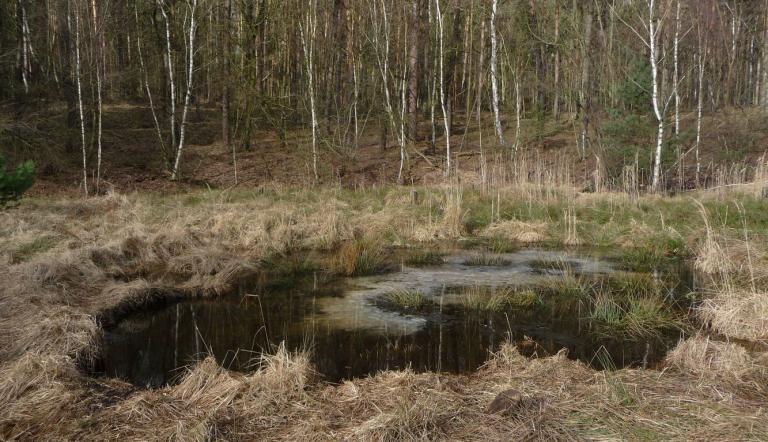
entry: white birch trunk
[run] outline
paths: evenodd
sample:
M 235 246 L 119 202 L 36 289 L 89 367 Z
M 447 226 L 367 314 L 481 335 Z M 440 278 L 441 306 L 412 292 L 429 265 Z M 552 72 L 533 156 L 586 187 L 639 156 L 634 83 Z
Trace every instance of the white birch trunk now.
M 405 145 L 406 141 L 404 128 L 405 120 L 405 113 L 401 111 L 401 117 L 400 126 L 396 125 L 389 86 L 389 55 L 390 41 L 389 36 L 390 32 L 389 23 L 385 1 L 381 0 L 381 12 L 383 20 L 384 50 L 383 57 L 379 53 L 379 30 L 377 25 L 373 33 L 373 38 L 376 49 L 376 55 L 382 80 L 385 99 L 385 109 L 391 125 L 397 137 L 400 148 L 400 164 L 397 181 L 401 183 L 405 157 Z M 405 88 L 405 83 L 407 75 L 407 63 L 404 64 L 401 104 L 404 110 L 407 100 L 407 92 Z M 372 8 L 376 11 L 375 3 Z M 407 57 L 407 45 L 406 47 L 406 59 Z
M 496 24 L 497 6 L 498 0 L 492 0 L 490 26 L 491 48 L 490 68 L 491 72 L 492 100 L 492 104 L 494 115 L 494 121 L 496 133 L 502 147 L 505 143 L 500 119 L 498 86 L 497 69 L 497 58 L 498 46 L 496 30 Z
M 180 176 L 180 163 L 184 146 L 185 136 L 185 128 L 192 91 L 193 82 L 194 60 L 195 49 L 194 46 L 194 39 L 196 31 L 196 24 L 195 15 L 197 4 L 197 0 L 190 0 L 190 22 L 188 38 L 187 82 L 184 105 L 182 112 L 182 117 L 179 130 L 179 140 L 171 179 L 176 181 Z
M 23 86 L 26 94 L 29 92 L 29 87 L 28 80 L 30 68 L 28 55 L 29 49 L 29 42 L 26 24 L 26 10 L 21 0 L 18 0 L 18 6 L 21 10 L 22 20 L 21 26 L 22 30 L 21 34 L 22 38 L 21 59 L 21 70 Z
M 513 150 L 513 154 L 517 154 L 517 152 L 520 146 L 521 126 L 521 120 L 522 104 L 520 92 L 519 71 L 515 76 L 514 85 L 515 89 L 516 117 L 516 126 L 514 147 Z
M 761 68 L 762 76 L 760 87 L 761 105 L 764 111 L 768 111 L 768 0 L 766 0 L 764 10 L 765 17 L 763 38 L 762 55 L 762 70 Z
M 167 71 L 169 83 L 170 95 L 170 120 L 171 146 L 176 146 L 176 138 L 175 125 L 176 119 L 175 110 L 176 102 L 175 85 L 173 73 L 173 67 L 171 47 L 170 27 L 169 20 L 164 4 L 164 0 L 158 0 L 158 5 L 164 19 L 165 29 L 166 45 Z
M 76 83 L 78 99 L 78 107 L 80 122 L 81 141 L 82 151 L 83 183 L 85 195 L 88 196 L 87 167 L 87 160 L 86 141 L 84 121 L 84 115 L 82 94 L 81 73 L 80 42 L 80 26 L 79 11 L 75 10 L 75 50 L 76 72 Z
M 661 159 L 664 136 L 664 114 L 662 108 L 659 88 L 658 61 L 657 46 L 659 33 L 655 16 L 655 0 L 649 0 L 649 39 L 650 57 L 652 76 L 652 101 L 654 113 L 658 123 L 657 136 L 654 159 L 652 185 L 652 190 L 655 192 L 659 190 L 661 166 Z
M 357 72 L 357 66 L 356 62 L 353 57 L 353 69 L 354 95 L 353 109 L 354 129 L 354 142 L 355 150 L 359 150 L 359 124 L 358 111 L 359 89 L 359 84 Z
M 314 77 L 313 73 L 314 69 L 313 63 L 314 45 L 314 40 L 316 27 L 315 16 L 315 9 L 316 5 L 314 0 L 311 0 L 306 20 L 306 26 L 300 24 L 300 31 L 303 49 L 306 61 L 306 66 L 308 78 L 308 89 L 310 101 L 312 140 L 313 171 L 315 184 L 319 180 L 318 165 L 317 140 L 317 119 L 314 88 Z
M 439 68 L 440 100 L 445 133 L 446 153 L 446 166 L 445 175 L 448 176 L 451 174 L 451 161 L 450 132 L 450 124 L 446 104 L 444 85 L 444 30 L 442 13 L 440 7 L 440 0 L 435 0 L 436 12 L 436 17 L 438 25 L 439 37 L 439 56 L 438 54 Z
M 679 111 L 680 105 L 679 84 L 679 45 L 680 23 L 680 19 L 681 5 L 680 0 L 677 0 L 675 22 L 675 33 L 673 46 L 674 69 L 673 76 L 674 88 L 673 90 L 675 102 L 675 135 L 679 137 L 680 131 L 680 115 Z
M 408 64 L 403 62 L 403 72 L 401 84 L 401 109 L 400 132 L 399 139 L 400 137 L 400 162 L 397 180 L 398 184 L 403 184 L 403 175 L 404 165 L 406 158 L 406 134 L 405 127 L 407 107 L 407 84 Z M 408 48 L 406 44 L 406 58 L 407 56 Z
M 702 115 L 703 111 L 703 95 L 704 65 L 704 59 L 701 53 L 701 47 L 698 56 L 698 74 L 697 107 L 696 141 L 695 142 L 695 156 L 696 162 L 695 183 L 698 188 L 700 182 L 700 160 L 699 149 L 701 138 Z

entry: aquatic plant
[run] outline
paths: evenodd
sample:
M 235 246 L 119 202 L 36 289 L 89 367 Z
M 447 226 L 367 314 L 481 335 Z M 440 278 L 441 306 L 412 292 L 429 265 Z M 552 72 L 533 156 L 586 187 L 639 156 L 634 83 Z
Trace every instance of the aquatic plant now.
M 481 266 L 498 267 L 510 265 L 510 261 L 501 256 L 493 254 L 485 253 L 480 253 L 472 256 L 466 259 L 462 264 L 469 266 Z
M 409 254 L 408 255 L 404 262 L 408 265 L 413 266 L 421 266 L 442 264 L 444 261 L 444 254 L 439 251 L 432 249 L 419 249 Z
M 418 290 L 399 290 L 397 291 L 385 294 L 381 299 L 384 304 L 396 307 L 403 310 L 412 311 L 420 311 L 432 304 L 431 300 Z
M 331 263 L 332 270 L 344 276 L 361 276 L 377 274 L 387 272 L 392 268 L 391 264 L 387 261 L 387 253 L 385 247 L 377 241 L 365 239 L 359 239 L 343 244 L 336 255 L 332 258 Z
M 459 294 L 459 298 L 460 302 L 466 309 L 481 312 L 501 312 L 513 309 L 517 309 L 528 310 L 536 307 L 542 302 L 536 292 L 530 289 L 517 289 L 510 287 L 498 287 L 473 286 L 463 288 Z

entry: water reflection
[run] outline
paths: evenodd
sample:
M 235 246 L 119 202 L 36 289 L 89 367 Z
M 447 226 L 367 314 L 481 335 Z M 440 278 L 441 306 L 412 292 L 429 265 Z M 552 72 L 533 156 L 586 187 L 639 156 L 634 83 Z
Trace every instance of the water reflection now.
M 453 372 L 476 370 L 506 338 L 521 342 L 524 351 L 545 354 L 568 348 L 571 357 L 591 362 L 598 348 L 605 347 L 618 367 L 660 358 L 676 337 L 639 341 L 592 335 L 583 326 L 580 313 L 574 310 L 556 314 L 547 310 L 515 310 L 504 313 L 480 313 L 467 311 L 445 287 L 528 285 L 562 277 L 563 270 L 537 267 L 538 262 L 557 261 L 570 271 L 596 278 L 618 271 L 612 263 L 595 257 L 529 250 L 503 256 L 508 265 L 496 267 L 465 266 L 466 254 L 450 256 L 443 265 L 426 268 L 405 268 L 394 274 L 343 280 L 325 280 L 314 275 L 277 287 L 257 281 L 242 285 L 236 293 L 213 300 L 192 300 L 132 315 L 105 333 L 103 350 L 98 369 L 109 376 L 119 377 L 138 385 L 158 386 L 173 381 L 183 367 L 211 353 L 224 367 L 240 370 L 252 370 L 254 360 L 261 352 L 273 350 L 283 340 L 290 350 L 311 349 L 313 363 L 317 371 L 331 381 L 371 374 L 381 370 L 411 367 L 417 371 L 435 370 Z M 380 296 L 394 290 L 418 290 L 433 299 L 438 306 L 423 314 L 405 314 L 381 307 L 376 301 Z

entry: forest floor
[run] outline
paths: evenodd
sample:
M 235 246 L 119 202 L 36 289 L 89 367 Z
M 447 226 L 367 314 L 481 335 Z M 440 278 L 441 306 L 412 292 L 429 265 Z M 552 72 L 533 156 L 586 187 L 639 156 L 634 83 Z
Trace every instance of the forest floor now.
M 194 191 L 164 195 L 159 192 L 111 193 L 86 199 L 68 196 L 33 196 L 0 213 L 0 438 L 7 440 L 169 440 L 306 440 L 405 440 L 414 439 L 483 440 L 555 439 L 710 440 L 768 440 L 768 247 L 768 200 L 761 197 L 762 185 L 744 185 L 667 197 L 606 192 L 584 193 L 581 188 L 549 183 L 475 189 L 468 185 L 390 186 L 351 190 L 336 186 L 314 188 L 279 185 Z M 334 254 L 351 242 L 364 241 L 385 247 L 416 246 L 427 241 L 488 237 L 520 246 L 561 246 L 587 244 L 621 250 L 623 259 L 640 264 L 682 257 L 711 280 L 695 313 L 701 329 L 672 350 L 659 368 L 597 371 L 562 354 L 534 359 L 523 357 L 510 345 L 503 346 L 480 370 L 467 376 L 394 370 L 332 386 L 313 374 L 309 355 L 284 352 L 266 357 L 261 369 L 249 375 L 227 371 L 209 359 L 191 368 L 179 384 L 158 389 L 139 389 L 117 379 L 91 377 L 81 368 L 98 353 L 102 322 L 169 297 L 215 296 L 227 292 L 238 279 L 262 268 L 266 263 L 310 249 Z
M 310 130 L 302 126 L 287 129 L 281 137 L 279 128 L 264 123 L 245 138 L 236 124 L 232 127 L 238 148 L 233 159 L 233 151 L 222 144 L 219 109 L 203 106 L 195 107 L 190 114 L 181 181 L 170 181 L 150 109 L 128 103 L 105 106 L 103 140 L 102 193 L 111 189 L 119 192 L 146 191 L 176 192 L 189 190 L 280 185 L 300 186 L 313 184 Z M 581 123 L 566 114 L 558 121 L 523 118 L 517 156 L 513 162 L 511 153 L 517 134 L 512 116 L 505 121 L 507 146 L 499 146 L 494 135 L 491 115 L 482 115 L 482 133 L 473 115 L 468 122 L 462 113 L 455 114 L 451 142 L 456 174 L 463 184 L 472 186 L 484 182 L 499 186 L 522 182 L 555 182 L 585 188 L 593 185 L 598 164 L 603 183 L 614 188 L 626 187 L 625 167 L 635 168 L 640 187 L 647 179 L 656 129 L 651 117 L 630 115 L 614 117 L 594 115 L 588 154 L 583 157 L 576 144 Z M 78 133 L 74 147 L 67 149 L 62 104 L 49 104 L 19 109 L 0 108 L 0 151 L 11 164 L 33 158 L 38 168 L 37 180 L 30 192 L 35 195 L 82 194 L 82 162 Z M 400 159 L 399 146 L 391 128 L 383 138 L 376 118 L 362 120 L 356 145 L 351 127 L 334 128 L 323 123 L 320 128 L 318 173 L 321 183 L 349 188 L 391 184 L 397 180 Z M 753 109 L 728 109 L 704 117 L 700 150 L 701 183 L 710 186 L 749 181 L 768 144 L 768 116 Z M 427 185 L 443 183 L 445 143 L 438 130 L 434 146 L 428 118 L 419 122 L 418 141 L 408 145 L 403 181 L 408 184 Z M 670 141 L 665 152 L 663 174 L 668 190 L 690 189 L 695 186 L 694 115 L 683 114 L 681 134 Z M 88 127 L 89 181 L 94 184 L 96 155 L 93 128 Z M 166 130 L 164 144 L 170 138 Z

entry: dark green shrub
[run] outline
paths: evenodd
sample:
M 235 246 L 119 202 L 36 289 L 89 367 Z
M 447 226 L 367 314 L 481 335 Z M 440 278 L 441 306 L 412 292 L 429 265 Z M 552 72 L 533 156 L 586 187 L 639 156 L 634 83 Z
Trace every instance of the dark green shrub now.
M 0 155 L 0 207 L 4 206 L 12 201 L 18 200 L 27 189 L 33 184 L 34 178 L 34 163 L 31 161 L 27 161 L 21 164 L 12 172 L 7 172 L 5 168 L 5 159 Z

